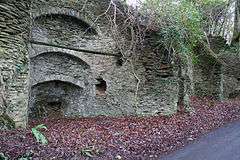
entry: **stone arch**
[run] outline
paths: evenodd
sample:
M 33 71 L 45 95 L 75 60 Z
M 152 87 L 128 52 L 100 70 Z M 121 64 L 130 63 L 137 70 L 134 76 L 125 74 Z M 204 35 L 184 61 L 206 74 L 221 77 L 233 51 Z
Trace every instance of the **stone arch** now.
M 92 68 L 93 62 L 93 57 L 95 56 L 88 53 L 73 51 L 67 50 L 69 49 L 65 49 L 54 47 L 44 46 L 40 45 L 36 45 L 32 44 L 29 48 L 29 56 L 30 60 L 34 59 L 34 57 L 35 57 L 42 54 L 47 53 L 57 53 L 64 54 L 72 56 L 76 58 L 78 58 L 85 62 L 86 64 L 90 66 L 90 70 Z
M 82 88 L 85 88 L 86 87 L 84 83 L 80 81 L 77 81 L 70 77 L 64 76 L 58 76 L 52 75 L 54 76 L 50 76 L 43 79 L 37 82 L 35 82 L 31 85 L 33 86 L 37 86 L 36 85 L 50 81 L 54 81 L 56 80 L 61 81 L 66 83 L 70 83 Z
M 29 118 L 32 119 L 35 117 L 39 118 L 46 117 L 51 117 L 55 107 L 57 114 L 58 112 L 59 117 L 66 116 L 80 115 L 82 113 L 82 109 L 90 103 L 91 103 L 92 99 L 91 99 L 93 90 L 92 73 L 90 65 L 80 58 L 76 56 L 69 54 L 61 52 L 40 52 L 40 53 L 30 58 L 30 86 L 33 86 L 30 88 L 29 103 Z M 54 109 L 49 109 L 52 105 Z M 44 106 L 48 106 L 47 108 Z
M 86 96 L 83 89 L 77 85 L 73 83 L 59 80 L 52 80 L 48 81 L 42 82 L 32 86 L 31 89 L 29 101 L 29 110 L 28 115 L 30 119 L 47 118 L 45 117 L 52 118 L 60 118 L 69 115 L 74 112 L 79 112 L 81 108 L 81 105 L 85 105 L 86 102 L 84 100 Z
M 78 86 L 83 88 L 86 89 L 90 88 L 91 82 L 92 73 L 91 70 L 90 65 L 78 57 L 77 57 L 73 55 L 60 52 L 44 52 L 42 53 L 30 58 L 30 84 L 33 85 L 37 84 L 41 82 L 52 80 L 59 80 L 73 83 Z
M 81 16 L 80 12 L 77 11 L 73 9 L 69 8 L 51 7 L 44 7 L 46 8 L 41 8 L 41 10 L 37 10 L 32 13 L 32 19 L 34 19 L 34 21 L 40 18 L 40 17 L 44 17 L 57 15 L 66 16 L 76 20 L 80 23 L 78 24 L 82 24 L 87 27 L 90 27 L 95 34 L 97 34 L 97 32 L 93 27 L 91 24 L 93 24 L 93 21 L 92 21 L 88 18 Z
M 40 11 L 36 11 L 36 13 L 33 13 L 32 18 L 33 19 L 32 23 L 31 34 L 32 40 L 37 41 L 49 43 L 54 43 L 61 44 L 66 46 L 75 47 L 82 47 L 82 48 L 90 46 L 90 42 L 94 41 L 99 38 L 98 33 L 94 27 L 90 25 L 91 23 L 87 21 L 76 11 L 72 9 L 61 8 L 49 7 L 51 8 L 44 9 Z
M 68 84 L 69 85 L 73 86 L 77 88 L 83 89 L 81 86 L 77 85 L 74 83 L 64 80 L 45 80 L 47 81 L 40 82 L 35 84 L 30 87 L 33 88 L 34 88 L 39 85 L 44 84 L 51 82 L 55 82 L 54 81 Z
M 40 52 L 38 54 L 30 56 L 30 59 L 33 60 L 37 58 L 38 57 L 49 54 L 56 54 L 64 56 L 67 56 L 77 60 L 77 61 L 85 67 L 85 69 L 90 69 L 90 65 L 86 62 L 83 60 L 78 56 L 77 55 L 62 51 L 64 50 L 62 49 L 58 50 L 60 49 L 54 50 L 55 49 L 51 49 L 46 51 Z

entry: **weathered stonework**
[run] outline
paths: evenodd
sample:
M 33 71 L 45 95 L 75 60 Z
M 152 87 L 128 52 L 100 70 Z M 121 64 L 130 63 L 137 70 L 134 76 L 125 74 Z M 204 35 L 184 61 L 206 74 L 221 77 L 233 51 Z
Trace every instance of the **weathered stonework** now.
M 179 87 L 179 93 L 178 97 L 179 97 L 178 103 L 180 111 L 184 109 L 184 111 L 192 111 L 192 109 L 190 105 L 190 99 L 193 95 L 194 97 L 194 80 L 193 69 L 193 65 L 192 58 L 187 55 L 181 55 L 179 61 L 180 59 L 180 62 L 178 66 Z M 181 108 L 181 106 L 183 107 L 185 108 Z
M 34 74 L 53 80 L 60 80 L 64 82 L 70 82 L 83 88 L 88 94 L 87 98 L 90 106 L 83 106 L 79 116 L 116 115 L 123 115 L 141 114 L 152 115 L 159 113 L 171 114 L 177 110 L 177 106 L 179 102 L 180 80 L 177 67 L 169 62 L 164 62 L 166 57 L 162 56 L 161 51 L 157 53 L 149 50 L 143 53 L 143 59 L 135 58 L 132 62 L 127 61 L 120 66 L 117 63 L 117 58 L 113 56 L 95 55 L 88 53 L 82 53 L 54 47 L 49 47 L 31 44 L 30 56 L 30 70 L 37 68 L 42 65 L 46 67 L 41 68 L 42 72 L 31 71 L 30 85 L 38 85 L 34 82 Z M 37 9 L 33 9 L 31 14 L 34 20 L 32 31 L 31 31 L 33 40 L 49 43 L 53 43 L 86 49 L 111 53 L 116 55 L 119 53 L 115 49 L 114 41 L 108 33 L 110 27 L 107 20 L 103 17 L 98 17 L 101 12 L 107 9 L 109 3 L 104 3 L 97 8 L 87 4 L 83 12 L 82 6 L 72 5 L 75 7 L 68 7 L 68 4 L 55 6 L 54 0 L 50 5 L 35 3 Z M 83 80 L 76 80 L 69 73 L 74 72 L 83 73 L 70 64 L 66 67 L 52 62 L 58 59 L 57 57 L 53 58 L 49 62 L 45 62 L 48 58 L 43 62 L 34 58 L 47 53 L 52 54 L 61 53 L 61 56 L 73 55 L 83 61 L 90 66 L 89 77 L 84 80 L 88 83 L 90 89 L 87 89 Z M 106 92 L 98 95 L 97 84 L 99 78 L 106 82 Z M 186 86 L 183 85 L 183 99 L 187 101 L 186 94 Z M 138 79 L 140 80 L 138 89 L 137 91 Z M 54 67 L 56 70 L 54 74 L 49 71 L 54 71 Z M 46 71 L 51 75 L 45 75 Z M 90 14 L 88 10 L 94 11 Z M 91 31 L 87 29 L 91 27 Z M 38 64 L 32 62 L 36 61 Z M 40 80 L 43 82 L 46 80 Z
M 223 95 L 223 88 L 222 70 L 221 65 L 215 64 L 209 65 L 206 67 L 207 65 L 204 65 L 206 59 L 200 62 L 201 66 L 198 65 L 194 66 L 194 82 L 195 80 L 194 89 L 195 95 L 202 97 L 206 96 L 208 97 L 212 97 L 216 99 L 221 100 Z M 212 66 L 211 69 L 209 66 Z
M 28 36 L 29 29 L 28 29 L 30 17 L 29 14 L 29 1 L 8 0 L 4 0 L 0 2 L 0 49 L 2 53 L 0 56 L 0 78 L 3 80 L 0 87 L 2 91 L 0 92 L 4 93 L 4 97 L 2 96 L 4 103 L 0 105 L 4 107 L 0 109 L 0 110 L 6 114 L 15 121 L 17 127 L 21 126 L 25 127 L 27 119 L 27 111 L 28 81 L 28 65 L 26 41 L 25 40 Z
M 34 0 L 29 7 L 27 1 L 14 1 L 18 5 L 13 5 L 7 2 L 0 3 L 6 11 L 4 11 L 4 16 L 0 15 L 0 28 L 5 28 L 6 31 L 0 33 L 0 45 L 5 51 L 4 58 L 0 60 L 1 73 L 0 75 L 3 80 L 0 87 L 2 91 L 4 90 L 6 102 L 6 113 L 19 125 L 25 126 L 28 119 L 36 119 L 46 117 L 54 118 L 67 117 L 84 116 L 83 117 L 103 115 L 107 116 L 140 115 L 173 114 L 179 109 L 178 106 L 182 105 L 189 108 L 189 99 L 194 93 L 199 96 L 207 96 L 212 95 L 218 98 L 221 97 L 222 89 L 221 65 L 217 65 L 211 69 L 203 67 L 206 65 L 213 65 L 205 61 L 204 57 L 200 57 L 200 65 L 193 66 L 190 57 L 170 57 L 163 49 L 155 50 L 150 45 L 141 53 L 127 60 L 119 61 L 121 57 L 111 34 L 111 28 L 108 19 L 102 14 L 108 9 L 109 1 L 88 0 L 86 4 L 82 1 L 61 1 L 53 0 L 43 1 Z M 83 49 L 80 51 L 48 45 L 44 45 L 33 43 L 33 41 Z M 94 54 L 85 51 L 87 50 L 100 52 L 105 54 Z M 0 91 L 0 104 L 3 104 L 3 97 Z M 24 38 L 31 40 L 26 47 Z M 18 12 L 21 18 L 16 15 L 12 15 L 12 12 Z M 0 114 L 5 111 L 1 105 Z M 22 34 L 12 34 L 15 30 Z M 16 21 L 11 22 L 11 18 Z M 10 26 L 2 26 L 6 24 Z
M 194 78 L 194 93 L 196 96 L 205 97 L 203 96 L 211 97 L 218 100 L 222 100 L 223 98 L 223 77 L 222 64 L 218 61 L 212 56 L 211 55 L 208 50 L 204 49 L 204 47 L 199 45 L 197 51 L 196 49 L 197 58 L 198 62 L 194 64 L 193 76 Z M 210 43 L 213 44 L 211 49 L 213 50 L 215 54 L 218 54 L 221 48 L 218 47 L 224 47 L 225 44 L 219 46 L 218 44 L 223 41 L 222 40 L 218 40 L 218 38 L 210 38 Z M 216 40 L 220 41 L 220 42 L 211 42 Z
M 224 99 L 233 98 L 240 98 L 240 53 L 240 47 L 238 43 L 234 43 L 229 46 L 228 46 L 223 50 L 221 50 L 221 53 L 219 57 L 227 64 L 223 66 L 223 80 L 224 95 Z
M 81 116 L 112 115 L 134 114 L 134 110 L 132 107 L 134 92 L 136 84 L 135 79 L 131 72 L 129 64 L 125 63 L 122 67 L 117 65 L 117 58 L 113 56 L 96 55 L 89 53 L 77 52 L 66 49 L 61 49 L 54 47 L 41 46 L 32 44 L 29 51 L 30 61 L 30 85 L 38 87 L 39 84 L 46 81 L 61 81 L 61 83 L 69 83 L 82 88 L 82 92 L 71 101 L 71 103 L 78 104 L 78 112 L 75 112 L 76 115 Z M 89 14 L 85 11 L 80 12 L 82 7 L 77 5 L 79 8 L 70 7 L 70 9 L 66 3 L 62 8 L 59 4 L 55 7 L 54 2 L 49 5 L 35 3 L 37 9 L 33 9 L 31 14 L 34 20 L 32 31 L 31 31 L 33 40 L 43 42 L 59 44 L 72 47 L 111 53 L 118 53 L 115 51 L 113 40 L 107 33 L 108 27 L 105 23 L 102 17 L 97 21 L 93 23 L 99 13 L 95 15 Z M 106 82 L 106 92 L 102 95 L 97 95 L 97 88 L 96 86 L 99 78 Z M 71 63 L 67 57 L 71 57 L 71 61 L 81 61 L 89 66 L 89 68 L 81 70 L 81 63 Z M 104 6 L 98 6 L 101 8 L 93 8 L 89 9 L 87 4 L 87 10 L 92 10 L 96 12 Z M 30 103 L 30 108 L 36 107 L 34 103 Z M 85 99 L 86 103 L 78 102 L 81 99 Z M 31 96 L 30 96 L 30 100 L 39 101 Z M 65 112 L 65 115 L 71 115 L 70 110 L 69 113 Z M 93 24 L 92 28 L 89 31 L 90 24 Z M 75 90 L 73 86 L 70 92 Z M 39 92 L 37 91 L 32 88 L 33 92 Z M 44 87 L 47 88 L 46 84 Z
M 166 63 L 161 51 L 157 53 L 151 50 L 146 50 L 141 58 L 137 58 L 118 64 L 119 57 L 104 55 L 97 55 L 52 47 L 34 44 L 29 44 L 28 52 L 30 73 L 29 84 L 29 95 L 28 114 L 30 119 L 39 118 L 52 115 L 52 110 L 59 114 L 58 116 L 93 116 L 102 115 L 111 116 L 128 115 L 153 115 L 158 113 L 171 114 L 177 110 L 177 106 L 179 102 L 179 93 L 183 92 L 183 96 L 185 96 L 184 84 L 182 92 L 180 90 L 181 80 L 178 73 L 179 67 L 173 64 L 173 60 Z M 107 9 L 108 5 L 107 1 L 98 6 L 87 4 L 83 9 L 81 5 L 72 5 L 67 3 L 56 3 L 56 1 L 40 2 L 37 1 L 33 3 L 30 14 L 32 19 L 30 31 L 30 36 L 32 40 L 66 46 L 110 53 L 118 55 L 118 51 L 116 51 L 114 41 L 108 33 L 109 31 L 108 21 L 102 17 L 97 16 Z M 105 89 L 99 91 L 99 78 L 106 84 Z M 27 105 L 20 107 L 19 108 L 27 110 Z M 140 80 L 138 91 L 137 89 L 138 79 Z M 26 119 L 21 122 L 25 123 Z M 21 113 L 22 116 L 26 116 Z
M 142 63 L 145 70 L 142 74 L 143 78 L 140 78 L 142 82 L 140 87 L 139 98 L 139 107 L 137 111 L 141 114 L 154 115 L 158 113 L 171 114 L 177 111 L 177 106 L 179 98 L 178 96 L 179 92 L 178 73 L 178 67 L 170 62 L 174 61 L 170 58 L 169 61 L 165 61 L 165 57 L 163 56 L 161 51 L 157 51 L 153 52 L 150 51 L 141 57 Z
M 240 84 L 238 80 L 232 75 L 226 74 L 223 76 L 223 80 L 224 94 L 224 99 L 233 98 L 235 98 L 240 97 L 240 95 L 238 91 L 240 91 Z

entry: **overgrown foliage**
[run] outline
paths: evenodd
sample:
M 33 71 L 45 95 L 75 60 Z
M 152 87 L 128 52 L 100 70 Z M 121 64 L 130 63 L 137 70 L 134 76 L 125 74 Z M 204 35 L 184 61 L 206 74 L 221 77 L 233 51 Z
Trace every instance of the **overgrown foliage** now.
M 155 46 L 161 48 L 163 47 L 168 50 L 169 54 L 177 54 L 184 58 L 191 58 L 195 61 L 197 57 L 194 53 L 194 49 L 201 43 L 213 57 L 217 58 L 211 48 L 208 37 L 211 36 L 221 36 L 230 42 L 231 41 L 233 22 L 232 17 L 234 16 L 232 12 L 236 0 L 143 0 L 137 9 L 125 9 L 126 20 L 124 24 L 133 28 L 130 35 L 135 42 L 130 44 L 142 45 L 142 41 L 146 41 L 146 33 L 154 32 L 159 36 L 154 36 L 154 38 L 151 42 L 155 43 Z M 142 47 L 134 47 L 138 49 Z M 123 32 L 124 30 L 118 31 Z
M 171 51 L 176 54 L 182 54 L 186 56 L 187 54 L 194 58 L 194 49 L 198 44 L 200 42 L 207 41 L 207 36 L 213 32 L 223 15 L 222 11 L 225 5 L 228 5 L 226 0 L 215 1 L 217 0 L 194 0 L 196 1 L 184 0 L 179 1 L 173 0 L 146 0 L 143 4 L 143 6 L 140 11 L 149 16 L 150 16 L 151 25 L 154 25 L 156 29 L 159 36 L 157 38 L 157 43 L 162 46 L 163 45 L 169 52 Z

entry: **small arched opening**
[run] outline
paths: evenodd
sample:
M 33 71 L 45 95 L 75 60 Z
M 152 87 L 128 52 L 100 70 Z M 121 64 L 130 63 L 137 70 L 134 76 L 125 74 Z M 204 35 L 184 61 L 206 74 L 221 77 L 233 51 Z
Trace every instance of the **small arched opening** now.
M 83 96 L 83 89 L 80 87 L 76 85 L 69 82 L 65 82 L 57 80 L 52 80 L 54 81 L 48 81 L 36 84 L 37 85 L 32 86 L 29 107 L 29 120 L 33 119 L 50 118 L 52 119 L 61 118 L 65 116 L 67 111 L 72 109 L 70 108 L 77 108 L 79 103 L 81 103 L 81 96 Z
M 106 95 L 107 85 L 106 81 L 102 78 L 97 78 L 96 81 L 97 79 L 96 90 L 96 95 L 98 96 L 102 96 Z

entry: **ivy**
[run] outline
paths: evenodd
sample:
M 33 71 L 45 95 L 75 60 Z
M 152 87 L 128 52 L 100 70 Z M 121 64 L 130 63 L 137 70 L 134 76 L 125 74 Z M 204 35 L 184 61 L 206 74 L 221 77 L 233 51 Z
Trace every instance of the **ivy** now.
M 159 28 L 158 35 L 157 43 L 163 45 L 167 50 L 171 49 L 180 54 L 187 55 L 193 57 L 193 50 L 197 45 L 199 41 L 203 39 L 204 35 L 202 24 L 203 19 L 201 14 L 198 8 L 191 2 L 187 0 L 184 0 L 177 2 L 173 0 L 147 0 L 143 9 L 143 11 L 147 11 L 145 13 L 149 14 L 148 8 L 153 8 L 154 11 L 151 10 L 150 12 L 154 12 L 156 21 Z
M 190 57 L 195 64 L 198 61 L 194 51 L 199 44 L 199 42 L 204 42 L 206 38 L 206 34 L 205 32 L 206 26 L 211 26 L 208 15 L 206 13 L 209 9 L 213 9 L 227 4 L 228 0 L 182 0 L 178 1 L 174 0 L 146 0 L 140 12 L 151 18 L 148 18 L 154 22 L 150 23 L 156 26 L 151 28 L 158 28 L 156 42 L 158 46 L 164 46 L 168 51 L 172 51 L 176 54 L 178 54 L 182 57 Z

